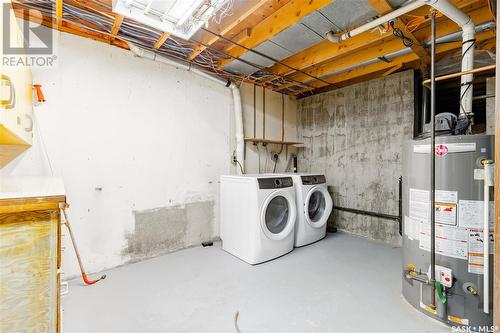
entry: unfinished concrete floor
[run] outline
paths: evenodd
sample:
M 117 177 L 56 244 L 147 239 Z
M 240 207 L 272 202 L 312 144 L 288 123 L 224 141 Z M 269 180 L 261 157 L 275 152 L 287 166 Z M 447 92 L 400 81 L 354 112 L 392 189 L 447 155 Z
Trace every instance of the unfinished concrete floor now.
M 276 260 L 252 267 L 220 249 L 220 244 L 205 248 L 197 247 L 107 271 L 107 279 L 94 286 L 82 286 L 80 280 L 71 281 L 69 294 L 63 297 L 63 331 L 68 332 L 88 332 L 92 331 L 109 332 L 158 331 L 235 332 L 235 313 L 239 313 L 238 324 L 240 332 L 269 332 L 276 331 L 299 332 L 324 331 L 433 332 L 450 332 L 449 328 L 428 318 L 408 305 L 401 296 L 400 249 L 343 233 L 331 234 L 321 242 L 295 250 L 291 253 Z

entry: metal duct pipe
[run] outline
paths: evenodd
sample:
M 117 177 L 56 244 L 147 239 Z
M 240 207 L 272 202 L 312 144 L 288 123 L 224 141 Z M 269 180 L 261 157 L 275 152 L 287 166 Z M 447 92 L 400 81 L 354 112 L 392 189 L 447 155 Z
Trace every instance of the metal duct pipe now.
M 136 56 L 154 61 L 156 61 L 192 72 L 200 76 L 229 88 L 232 92 L 233 108 L 235 119 L 235 131 L 236 147 L 234 157 L 239 165 L 237 169 L 238 174 L 244 173 L 244 132 L 241 97 L 239 89 L 237 85 L 229 80 L 225 80 L 209 74 L 195 67 L 178 61 L 172 60 L 166 57 L 159 55 L 154 52 L 141 48 L 131 43 L 127 43 L 130 49 Z
M 456 7 L 447 0 L 416 0 L 416 1 L 399 8 L 388 14 L 378 18 L 366 24 L 338 36 L 332 31 L 326 33 L 326 38 L 334 43 L 338 43 L 355 36 L 363 32 L 368 31 L 380 25 L 393 20 L 399 17 L 423 6 L 428 5 L 439 11 L 457 24 L 462 28 L 462 38 L 463 42 L 462 51 L 462 71 L 467 71 L 473 69 L 474 59 L 475 37 L 475 29 L 471 18 Z M 473 74 L 462 75 L 462 83 L 460 97 L 460 116 L 467 117 L 472 115 Z
M 359 67 L 362 67 L 383 61 L 382 59 L 392 60 L 398 57 L 403 56 L 409 54 L 413 52 L 409 47 L 387 54 L 379 58 L 375 58 L 352 66 L 346 67 L 337 71 L 332 72 L 319 78 L 323 79 L 342 73 L 346 72 Z M 436 44 L 446 43 L 457 40 L 462 36 L 462 32 L 456 32 L 437 38 L 436 40 Z M 479 25 L 475 27 L 476 34 L 496 28 L 494 21 L 490 21 Z M 426 41 L 421 45 L 427 48 L 430 47 L 431 41 Z M 313 79 L 310 80 L 305 82 L 313 81 Z

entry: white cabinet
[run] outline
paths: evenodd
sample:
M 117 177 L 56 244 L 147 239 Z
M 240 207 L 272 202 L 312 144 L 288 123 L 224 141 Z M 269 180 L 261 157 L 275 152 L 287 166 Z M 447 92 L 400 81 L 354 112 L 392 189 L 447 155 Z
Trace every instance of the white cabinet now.
M 33 135 L 33 122 L 32 118 L 33 112 L 33 95 L 32 76 L 30 67 L 24 66 L 9 66 L 3 65 L 3 60 L 0 64 L 0 168 L 4 166 L 25 150 L 31 146 Z M 0 13 L 0 29 L 8 26 L 11 34 L 11 46 L 21 47 L 23 43 L 23 38 L 12 9 L 10 9 L 10 23 L 3 22 L 3 13 Z M 2 56 L 10 56 L 8 55 L 2 54 Z M 2 6 L 1 12 L 5 7 Z

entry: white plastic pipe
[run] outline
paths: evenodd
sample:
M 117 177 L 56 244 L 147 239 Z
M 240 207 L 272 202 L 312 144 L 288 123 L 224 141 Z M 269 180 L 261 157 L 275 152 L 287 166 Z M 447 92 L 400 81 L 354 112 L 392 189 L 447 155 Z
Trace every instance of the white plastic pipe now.
M 474 68 L 475 28 L 472 19 L 447 0 L 417 0 L 391 12 L 368 23 L 338 36 L 332 31 L 326 33 L 326 38 L 334 43 L 338 43 L 372 29 L 378 26 L 391 21 L 402 15 L 406 14 L 425 5 L 431 6 L 456 23 L 462 28 L 462 38 L 463 42 L 462 51 L 462 71 L 468 71 Z M 463 117 L 472 113 L 473 78 L 473 74 L 462 75 L 461 81 L 460 104 L 460 115 Z
M 366 24 L 345 33 L 340 36 L 335 36 L 333 32 L 331 31 L 326 34 L 326 38 L 334 43 L 338 43 L 345 40 L 377 27 L 385 23 L 393 20 L 400 16 L 408 13 L 425 5 L 427 1 L 423 0 L 418 0 L 405 6 L 399 8 L 388 14 L 371 21 Z
M 235 155 L 237 163 L 240 163 L 241 169 L 238 166 L 238 174 L 241 174 L 245 172 L 244 163 L 244 131 L 243 124 L 242 107 L 240 91 L 238 87 L 232 82 L 230 87 L 232 91 L 234 108 L 233 112 L 235 117 L 235 126 L 236 148 Z
M 468 71 L 474 68 L 475 35 L 475 27 L 471 18 L 456 7 L 447 0 L 432 0 L 429 4 L 444 15 L 453 21 L 462 28 L 462 71 Z M 461 77 L 460 108 L 460 115 L 463 117 L 472 113 L 473 81 L 473 74 L 468 74 Z
M 234 83 L 209 74 L 192 66 L 172 60 L 166 57 L 158 55 L 151 51 L 139 47 L 131 43 L 127 43 L 130 49 L 136 56 L 154 61 L 156 61 L 192 72 L 200 76 L 225 86 L 231 90 L 233 102 L 233 108 L 235 124 L 235 136 L 236 142 L 235 157 L 237 161 L 242 167 L 237 167 L 237 173 L 240 174 L 244 173 L 244 134 L 241 95 L 238 86 Z
M 493 174 L 493 164 L 491 164 L 491 161 L 483 161 L 484 171 L 484 204 L 483 227 L 483 312 L 487 314 L 489 313 L 489 269 L 489 236 L 490 232 L 489 223 L 489 189 L 493 182 L 492 176 Z

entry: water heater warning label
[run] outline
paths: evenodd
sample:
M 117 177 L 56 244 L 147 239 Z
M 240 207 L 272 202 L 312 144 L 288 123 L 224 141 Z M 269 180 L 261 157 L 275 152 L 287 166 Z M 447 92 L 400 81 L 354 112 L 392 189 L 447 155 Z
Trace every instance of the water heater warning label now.
M 457 206 L 456 204 L 444 203 L 437 203 L 436 201 L 435 206 L 435 219 L 436 223 L 439 223 L 454 226 L 457 224 L 456 218 L 457 214 Z
M 482 231 L 484 202 L 472 200 L 458 200 L 458 192 L 437 190 L 435 194 L 435 205 L 434 209 L 436 226 L 435 231 L 435 245 L 436 253 L 445 256 L 461 259 L 468 260 L 469 273 L 482 274 L 483 255 L 482 250 Z M 408 239 L 418 241 L 420 250 L 430 251 L 431 240 L 430 233 L 430 215 L 431 211 L 430 196 L 430 191 L 418 189 L 409 189 L 409 205 L 408 215 L 404 219 L 404 232 Z M 490 228 L 493 229 L 493 220 L 494 202 L 490 201 Z M 489 250 L 494 248 L 492 242 Z
M 468 249 L 468 272 L 476 274 L 483 274 L 484 266 L 484 233 L 479 230 L 469 230 Z M 490 255 L 494 253 L 493 233 L 490 233 L 489 241 L 490 241 L 489 247 Z

